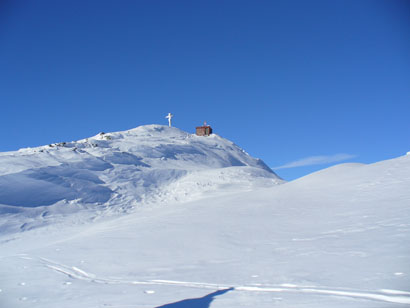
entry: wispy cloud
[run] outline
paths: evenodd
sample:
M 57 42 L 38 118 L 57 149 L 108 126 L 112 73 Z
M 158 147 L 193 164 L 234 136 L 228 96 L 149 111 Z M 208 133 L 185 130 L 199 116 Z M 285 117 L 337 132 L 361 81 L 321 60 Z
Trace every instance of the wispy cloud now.
M 350 159 L 354 157 L 356 157 L 356 155 L 349 154 L 345 154 L 341 153 L 343 154 L 328 155 L 316 156 L 312 156 L 304 158 L 282 165 L 283 166 L 274 167 L 275 170 L 280 169 L 292 168 L 304 166 L 316 165 L 332 163 L 339 162 Z

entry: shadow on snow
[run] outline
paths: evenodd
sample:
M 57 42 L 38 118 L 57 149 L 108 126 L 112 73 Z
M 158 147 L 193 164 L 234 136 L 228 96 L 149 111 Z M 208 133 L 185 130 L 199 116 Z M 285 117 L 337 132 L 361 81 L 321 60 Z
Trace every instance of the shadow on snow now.
M 187 299 L 180 301 L 156 307 L 157 308 L 209 308 L 211 303 L 214 299 L 214 297 L 224 294 L 234 289 L 235 288 L 230 288 L 222 290 L 221 290 L 214 292 L 202 297 L 198 298 Z

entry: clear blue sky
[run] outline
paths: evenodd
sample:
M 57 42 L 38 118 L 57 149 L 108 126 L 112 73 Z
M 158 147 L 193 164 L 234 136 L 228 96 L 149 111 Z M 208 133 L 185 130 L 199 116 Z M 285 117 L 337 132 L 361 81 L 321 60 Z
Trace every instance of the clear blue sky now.
M 286 179 L 293 179 L 341 161 L 351 161 L 369 163 L 399 156 L 410 150 L 410 2 L 393 0 L 295 1 L 244 1 L 238 0 L 174 1 L 34 0 L 1 0 L 0 5 L 0 97 L 1 109 L 0 152 L 84 138 L 101 132 L 124 130 L 145 124 L 167 124 L 165 114 L 173 112 L 175 126 L 191 132 L 206 119 L 216 133 L 233 141 L 254 156 L 261 158 L 271 167 L 302 165 L 306 166 L 277 169 L 277 173 Z

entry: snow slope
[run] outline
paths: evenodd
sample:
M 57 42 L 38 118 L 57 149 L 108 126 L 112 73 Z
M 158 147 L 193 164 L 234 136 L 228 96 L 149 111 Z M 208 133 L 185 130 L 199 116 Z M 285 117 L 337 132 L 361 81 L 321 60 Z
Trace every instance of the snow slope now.
M 253 160 L 238 150 L 236 158 L 249 166 L 228 167 L 233 160 L 226 158 L 227 165 L 196 166 L 189 158 L 186 163 L 178 157 L 186 157 L 185 151 L 175 159 L 168 158 L 173 164 L 173 169 L 190 171 L 176 181 L 157 184 L 150 200 L 124 214 L 109 216 L 103 209 L 98 216 L 99 207 L 88 207 L 81 215 L 94 210 L 94 219 L 88 223 L 76 223 L 71 216 L 49 214 L 49 223 L 42 228 L 7 229 L 0 237 L 0 307 L 164 307 L 168 308 L 267 307 L 410 307 L 410 155 L 369 165 L 355 164 L 342 164 L 282 185 L 271 185 L 279 180 L 273 175 L 264 180 L 259 171 L 265 169 L 257 161 Z M 1 215 L 10 219 L 9 225 L 20 225 L 20 215 L 27 217 L 26 212 L 15 214 L 6 211 Z M 162 156 L 151 153 L 151 159 L 141 155 L 141 163 L 160 166 Z M 204 183 L 212 178 L 210 193 L 201 194 L 194 183 Z M 212 144 L 213 139 L 189 139 L 189 143 L 203 142 Z M 243 170 L 247 176 L 246 181 L 234 178 Z M 46 218 L 40 216 L 32 216 L 33 223 Z M 105 170 L 92 172 L 102 178 Z M 220 158 L 232 154 L 220 152 Z M 219 173 L 220 179 L 211 177 Z M 198 194 L 191 198 L 190 192 Z M 145 127 L 143 131 L 154 129 Z
M 145 125 L 124 132 L 101 133 L 93 137 L 75 142 L 63 142 L 35 148 L 22 149 L 16 152 L 0 153 L 0 213 L 9 214 L 18 212 L 19 217 L 27 217 L 20 225 L 25 229 L 46 223 L 49 215 L 74 213 L 80 209 L 91 209 L 90 215 L 95 214 L 96 208 L 107 213 L 130 211 L 133 207 L 149 203 L 163 203 L 172 200 L 192 200 L 206 194 L 211 194 L 223 186 L 236 185 L 247 191 L 255 186 L 269 186 L 283 183 L 261 160 L 253 158 L 233 143 L 214 134 L 208 137 L 201 137 L 161 125 Z M 0 230 L 6 231 L 10 226 L 7 221 L 0 219 Z M 87 215 L 81 213 L 78 219 Z

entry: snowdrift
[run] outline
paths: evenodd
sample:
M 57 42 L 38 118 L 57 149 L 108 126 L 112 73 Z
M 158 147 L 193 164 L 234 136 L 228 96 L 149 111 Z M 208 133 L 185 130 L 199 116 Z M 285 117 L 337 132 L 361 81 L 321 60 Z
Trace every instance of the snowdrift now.
M 86 207 L 110 208 L 111 212 L 115 210 L 124 211 L 139 205 L 154 202 L 184 201 L 199 198 L 204 194 L 211 194 L 223 186 L 236 185 L 248 190 L 255 186 L 269 186 L 284 182 L 260 160 L 252 157 L 233 143 L 216 135 L 201 137 L 187 133 L 175 128 L 159 125 L 147 125 L 121 132 L 101 133 L 93 137 L 73 142 L 63 142 L 35 148 L 30 148 L 0 154 L 0 212 L 5 213 L 21 212 L 25 208 L 30 215 L 42 215 L 46 211 L 50 213 L 73 211 Z
M 251 157 L 232 143 L 217 136 L 208 138 L 193 136 L 176 129 L 159 126 L 144 126 L 129 131 L 99 135 L 76 142 L 0 154 L 2 183 L 8 187 L 1 191 L 3 200 L 0 239 L 0 307 L 32 308 L 105 307 L 174 307 L 226 308 L 249 307 L 268 308 L 306 307 L 310 308 L 345 307 L 365 308 L 410 307 L 410 155 L 373 164 L 340 164 L 285 184 L 260 161 Z M 38 189 L 45 193 L 34 196 Z

